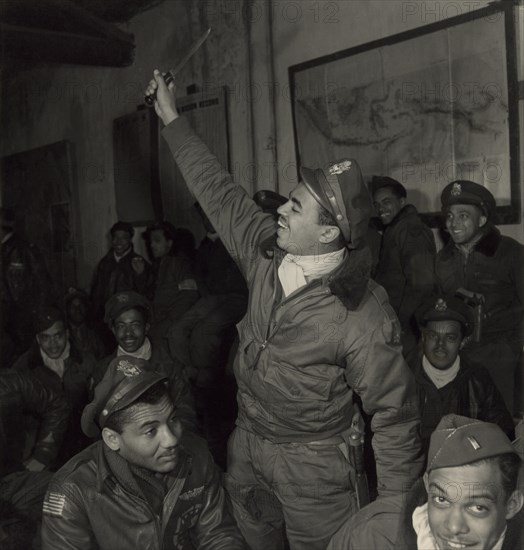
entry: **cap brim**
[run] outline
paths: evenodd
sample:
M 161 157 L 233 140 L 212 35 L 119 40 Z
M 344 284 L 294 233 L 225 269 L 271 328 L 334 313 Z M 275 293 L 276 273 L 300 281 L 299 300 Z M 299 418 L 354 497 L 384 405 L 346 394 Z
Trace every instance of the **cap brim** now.
M 300 167 L 300 173 L 302 177 L 302 181 L 308 190 L 318 203 L 324 208 L 331 212 L 329 201 L 324 197 L 324 193 L 321 185 L 318 179 L 317 174 L 317 170 L 305 167 Z
M 134 402 L 141 395 L 151 387 L 160 381 L 169 380 L 168 376 L 146 371 L 141 377 L 140 382 L 126 392 L 124 396 L 112 407 L 107 416 L 108 417 L 115 412 L 123 409 Z M 84 408 L 81 419 L 81 426 L 83 431 L 88 437 L 95 438 L 101 433 L 97 420 L 103 409 L 113 396 L 114 392 L 112 392 L 103 403 L 92 402 Z
M 472 331 L 472 326 L 470 322 L 463 316 L 456 312 L 450 311 L 441 312 L 433 310 L 431 313 L 422 316 L 422 325 L 432 321 L 454 321 L 459 322 L 462 326 L 464 330 L 464 336 L 469 335 Z

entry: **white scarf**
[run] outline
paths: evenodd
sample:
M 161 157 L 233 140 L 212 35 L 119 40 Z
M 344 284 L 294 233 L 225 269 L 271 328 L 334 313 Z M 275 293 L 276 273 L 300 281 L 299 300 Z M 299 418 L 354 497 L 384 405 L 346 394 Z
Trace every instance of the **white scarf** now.
M 44 365 L 46 366 L 58 375 L 62 379 L 64 374 L 65 366 L 65 360 L 69 358 L 70 352 L 70 343 L 68 340 L 64 349 L 62 353 L 58 358 L 54 359 L 50 357 L 46 354 L 42 348 L 40 348 L 41 357 L 42 357 Z
M 434 385 L 439 389 L 454 380 L 458 373 L 460 368 L 460 358 L 458 354 L 453 364 L 449 368 L 442 370 L 435 368 L 430 362 L 424 354 L 422 361 L 423 369 Z
M 121 355 L 131 356 L 140 359 L 146 360 L 150 360 L 152 353 L 151 343 L 147 337 L 146 337 L 143 345 L 134 352 L 128 352 L 124 350 L 121 346 L 118 346 L 117 356 L 123 356 Z
M 298 255 L 286 254 L 281 263 L 278 269 L 278 275 L 286 298 L 293 292 L 305 285 L 312 279 L 317 279 L 326 274 L 332 271 L 343 261 L 346 249 L 342 249 L 325 254 L 305 255 Z
M 115 259 L 117 263 L 131 252 L 133 247 L 131 245 L 128 250 L 121 255 L 119 257 L 113 250 L 113 254 Z
M 426 502 L 425 504 L 416 508 L 413 513 L 412 518 L 412 524 L 417 536 L 417 550 L 440 550 L 436 541 L 431 531 L 428 518 L 428 503 Z M 501 550 L 503 545 L 507 527 L 506 527 L 496 543 L 490 550 Z

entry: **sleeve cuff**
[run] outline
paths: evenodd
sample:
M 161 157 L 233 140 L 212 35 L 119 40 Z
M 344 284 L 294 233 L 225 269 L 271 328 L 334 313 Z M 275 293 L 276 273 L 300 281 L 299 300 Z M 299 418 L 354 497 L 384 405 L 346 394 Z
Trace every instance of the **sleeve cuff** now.
M 186 140 L 194 134 L 193 130 L 187 119 L 183 116 L 179 116 L 161 130 L 162 135 L 167 142 L 173 154 L 184 144 Z

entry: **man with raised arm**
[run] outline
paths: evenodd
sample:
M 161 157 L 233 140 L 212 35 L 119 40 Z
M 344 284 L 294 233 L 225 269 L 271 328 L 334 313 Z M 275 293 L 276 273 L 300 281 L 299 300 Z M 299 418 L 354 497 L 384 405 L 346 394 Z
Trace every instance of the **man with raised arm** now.
M 238 424 L 229 441 L 228 470 L 225 481 L 239 526 L 251 549 L 284 549 L 284 530 L 292 550 L 325 548 L 333 532 L 356 510 L 355 483 L 350 444 L 354 392 L 360 396 L 365 411 L 372 416 L 373 444 L 377 460 L 379 497 L 404 491 L 419 476 L 421 464 L 417 411 L 413 380 L 401 354 L 399 323 L 388 302 L 385 290 L 369 279 L 370 255 L 365 240 L 372 204 L 356 160 L 345 159 L 316 170 L 302 168 L 302 181 L 290 194 L 289 200 L 278 209 L 278 225 L 232 179 L 176 110 L 174 84 L 168 90 L 158 70 L 145 93 L 156 94 L 155 109 L 165 125 L 164 136 L 189 187 L 243 273 L 250 292 L 248 311 L 239 325 L 239 348 L 234 368 L 238 386 Z

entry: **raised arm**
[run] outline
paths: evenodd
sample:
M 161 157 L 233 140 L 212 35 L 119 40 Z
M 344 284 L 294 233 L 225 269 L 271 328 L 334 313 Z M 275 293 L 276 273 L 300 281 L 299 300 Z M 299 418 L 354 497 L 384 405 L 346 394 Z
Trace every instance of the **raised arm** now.
M 156 90 L 155 110 L 166 126 L 162 132 L 191 193 L 195 196 L 229 252 L 242 269 L 247 274 L 252 261 L 257 255 L 259 243 L 271 235 L 275 230 L 275 223 L 272 217 L 261 210 L 240 185 L 234 182 L 231 175 L 222 167 L 217 159 L 190 127 L 187 121 L 177 113 L 175 97 L 175 88 L 173 83 L 167 88 L 159 72 L 155 71 L 155 77 L 151 82 L 146 92 L 149 96 Z

